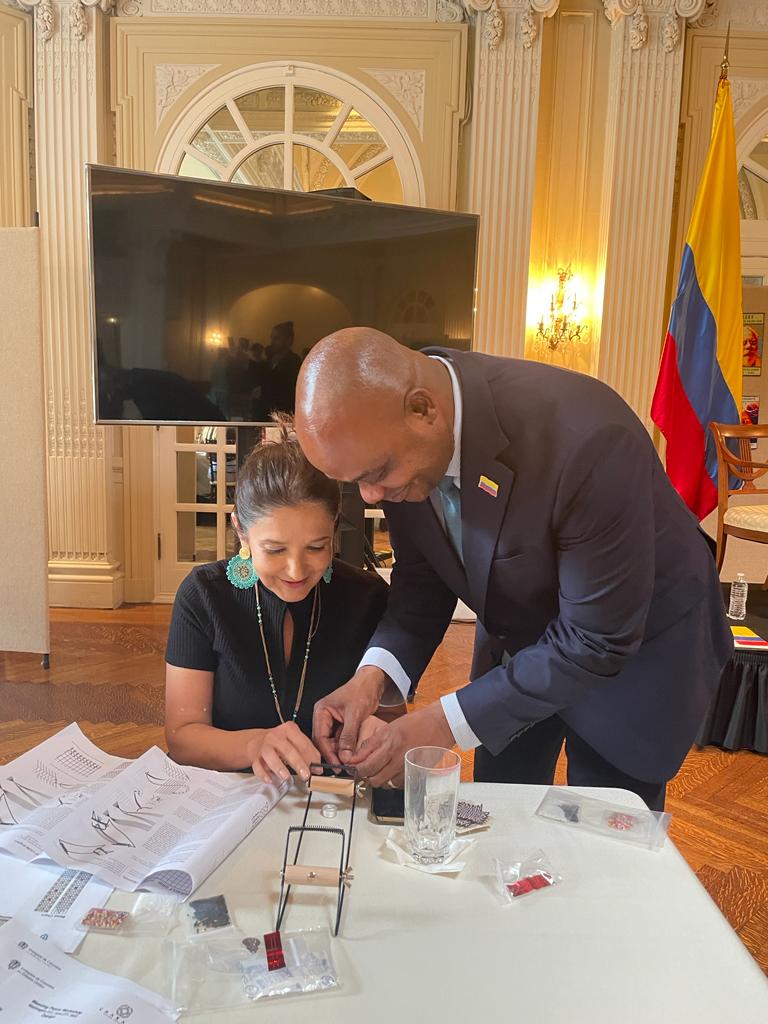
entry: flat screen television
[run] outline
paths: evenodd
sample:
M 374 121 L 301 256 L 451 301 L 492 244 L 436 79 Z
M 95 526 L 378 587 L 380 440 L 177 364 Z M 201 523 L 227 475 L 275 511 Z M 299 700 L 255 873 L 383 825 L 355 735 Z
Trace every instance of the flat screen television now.
M 228 422 L 251 426 L 267 423 L 273 410 L 292 411 L 294 386 L 300 363 L 315 342 L 335 330 L 349 326 L 373 326 L 414 348 L 435 345 L 464 349 L 471 347 L 478 217 L 313 193 L 292 192 L 92 166 L 88 170 L 93 296 L 95 415 L 98 423 L 209 424 Z

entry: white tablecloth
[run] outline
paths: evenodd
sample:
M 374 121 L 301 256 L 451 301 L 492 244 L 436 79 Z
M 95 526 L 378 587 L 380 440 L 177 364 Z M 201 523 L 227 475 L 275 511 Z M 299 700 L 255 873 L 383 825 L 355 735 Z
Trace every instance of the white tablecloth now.
M 520 1024 L 762 1024 L 768 1022 L 768 982 L 670 840 L 658 854 L 533 816 L 545 787 L 464 784 L 463 797 L 484 804 L 493 814 L 493 829 L 480 834 L 463 873 L 456 877 L 428 875 L 395 864 L 383 850 L 387 828 L 367 821 L 367 800 L 358 808 L 351 861 L 356 878 L 347 896 L 340 936 L 332 944 L 344 987 L 337 992 L 254 1004 L 222 1015 L 195 1016 L 193 1021 L 253 1022 L 261 1014 L 271 1022 L 357 1024 L 413 1020 L 426 1024 L 507 1020 Z M 300 823 L 304 799 L 296 787 L 199 890 L 196 896 L 223 893 L 244 933 L 258 936 L 273 929 L 286 828 Z M 163 992 L 167 978 L 159 940 L 88 935 L 79 957 L 88 964 L 125 975 Z M 493 893 L 490 859 L 496 849 L 521 856 L 542 847 L 565 881 L 503 907 Z M 282 931 L 331 924 L 336 902 L 330 890 L 294 888 Z M 332 865 L 334 858 L 306 841 L 300 861 Z M 594 790 L 590 794 L 637 806 L 640 799 L 622 791 Z M 343 800 L 336 819 L 322 819 L 318 795 L 311 823 L 346 826 Z M 116 893 L 109 906 L 130 906 L 130 897 Z

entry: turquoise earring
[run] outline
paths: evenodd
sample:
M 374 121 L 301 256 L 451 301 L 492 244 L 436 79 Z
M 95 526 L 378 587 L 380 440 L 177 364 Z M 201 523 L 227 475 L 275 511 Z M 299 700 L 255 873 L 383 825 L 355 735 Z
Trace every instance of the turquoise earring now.
M 239 589 L 249 589 L 256 585 L 259 578 L 254 569 L 250 554 L 249 547 L 243 546 L 238 553 L 231 558 L 227 564 L 226 575 L 231 584 Z
M 329 564 L 322 576 L 323 581 L 327 584 L 330 584 L 333 574 L 333 565 Z

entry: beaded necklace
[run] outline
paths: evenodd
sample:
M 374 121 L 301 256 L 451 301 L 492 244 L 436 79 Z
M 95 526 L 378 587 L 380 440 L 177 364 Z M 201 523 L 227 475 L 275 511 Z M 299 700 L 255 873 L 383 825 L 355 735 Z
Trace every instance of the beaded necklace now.
M 304 688 L 311 643 L 317 631 L 320 613 L 319 589 L 316 585 L 315 589 L 312 609 L 297 697 L 291 720 L 295 722 L 297 717 L 303 695 Z M 280 704 L 275 684 L 263 626 L 261 605 L 259 595 L 259 583 L 257 582 L 255 588 L 258 621 L 267 670 L 269 682 L 275 706 L 281 724 L 286 724 Z

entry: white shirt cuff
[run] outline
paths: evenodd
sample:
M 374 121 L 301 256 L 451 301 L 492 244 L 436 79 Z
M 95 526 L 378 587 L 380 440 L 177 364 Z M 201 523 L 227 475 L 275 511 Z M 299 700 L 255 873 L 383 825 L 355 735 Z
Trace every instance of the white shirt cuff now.
M 379 647 L 368 648 L 361 660 L 358 668 L 369 665 L 380 668 L 392 681 L 401 694 L 401 700 L 389 700 L 390 697 L 394 698 L 394 694 L 385 692 L 381 700 L 380 707 L 387 707 L 398 706 L 406 700 L 411 687 L 411 681 L 399 661 L 391 652 Z
M 481 745 L 481 742 L 470 727 L 458 701 L 456 692 L 441 697 L 442 708 L 457 745 L 464 750 L 473 749 Z

